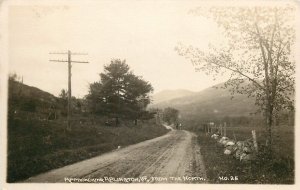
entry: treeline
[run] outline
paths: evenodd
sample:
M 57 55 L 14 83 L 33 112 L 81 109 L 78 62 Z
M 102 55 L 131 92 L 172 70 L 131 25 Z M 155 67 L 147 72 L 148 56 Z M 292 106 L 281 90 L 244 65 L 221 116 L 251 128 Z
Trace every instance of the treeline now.
M 162 120 L 169 125 L 173 124 L 177 124 L 179 121 L 179 111 L 177 109 L 170 107 L 168 107 L 162 110 Z

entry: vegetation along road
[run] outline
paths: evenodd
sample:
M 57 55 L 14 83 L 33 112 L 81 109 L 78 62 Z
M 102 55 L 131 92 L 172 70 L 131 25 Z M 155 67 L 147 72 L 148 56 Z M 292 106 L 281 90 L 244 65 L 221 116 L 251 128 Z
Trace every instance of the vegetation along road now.
M 65 179 L 69 178 L 84 179 L 91 178 L 89 179 L 112 177 L 116 179 L 123 178 L 138 178 L 143 176 L 147 176 L 147 181 L 141 181 L 144 182 L 164 182 L 197 183 L 201 183 L 205 182 L 206 175 L 199 148 L 196 141 L 196 135 L 190 132 L 182 130 L 174 130 L 163 136 L 126 147 L 117 150 L 109 153 L 57 169 L 29 178 L 24 182 L 71 182 Z

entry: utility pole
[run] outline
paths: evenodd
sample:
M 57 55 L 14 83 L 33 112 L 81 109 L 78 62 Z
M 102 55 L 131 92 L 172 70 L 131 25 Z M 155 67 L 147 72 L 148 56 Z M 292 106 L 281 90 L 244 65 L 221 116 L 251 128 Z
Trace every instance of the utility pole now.
M 60 53 L 59 52 L 49 53 L 52 54 L 66 54 L 68 55 L 68 59 L 66 60 L 55 60 L 51 59 L 48 61 L 53 62 L 67 62 L 68 64 L 68 108 L 67 123 L 68 121 L 67 129 L 71 129 L 71 99 L 72 95 L 71 84 L 71 80 L 72 72 L 71 74 L 72 63 L 90 63 L 86 61 L 73 61 L 71 58 L 72 55 L 88 55 L 85 53 L 72 53 L 69 49 L 68 52 L 64 52 Z

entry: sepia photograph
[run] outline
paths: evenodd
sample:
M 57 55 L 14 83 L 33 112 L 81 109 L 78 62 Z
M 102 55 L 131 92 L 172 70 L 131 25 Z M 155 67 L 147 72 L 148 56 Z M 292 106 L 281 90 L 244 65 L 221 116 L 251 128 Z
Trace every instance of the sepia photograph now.
M 46 1 L 38 0 L 20 1 L 0 1 L 1 11 L 1 85 L 1 151 L 2 189 L 11 189 L 13 184 L 94 184 L 98 188 L 105 184 L 175 184 L 179 185 L 190 184 L 199 189 L 200 185 L 232 184 L 245 185 L 273 185 L 294 188 L 296 184 L 296 114 L 296 80 L 297 40 L 299 16 L 299 1 L 250 1 L 152 0 Z

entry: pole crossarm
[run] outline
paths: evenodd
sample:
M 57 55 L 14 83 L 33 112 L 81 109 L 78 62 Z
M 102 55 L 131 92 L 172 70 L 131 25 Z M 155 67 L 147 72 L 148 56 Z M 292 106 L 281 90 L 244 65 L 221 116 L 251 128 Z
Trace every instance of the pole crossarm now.
M 48 54 L 68 54 L 68 52 L 51 52 Z
M 88 63 L 90 62 L 82 61 L 72 61 L 70 62 L 79 63 Z
M 55 62 L 69 62 L 66 60 L 50 60 L 48 61 Z
M 72 52 L 71 51 L 71 55 L 88 55 L 88 53 Z M 68 52 L 51 52 L 48 54 L 68 54 Z
M 66 60 L 50 60 L 48 61 L 55 62 L 69 62 Z M 84 61 L 70 61 L 73 63 L 88 63 L 90 62 Z
M 74 52 L 76 53 L 70 53 L 73 55 L 89 55 L 86 53 L 78 53 Z

